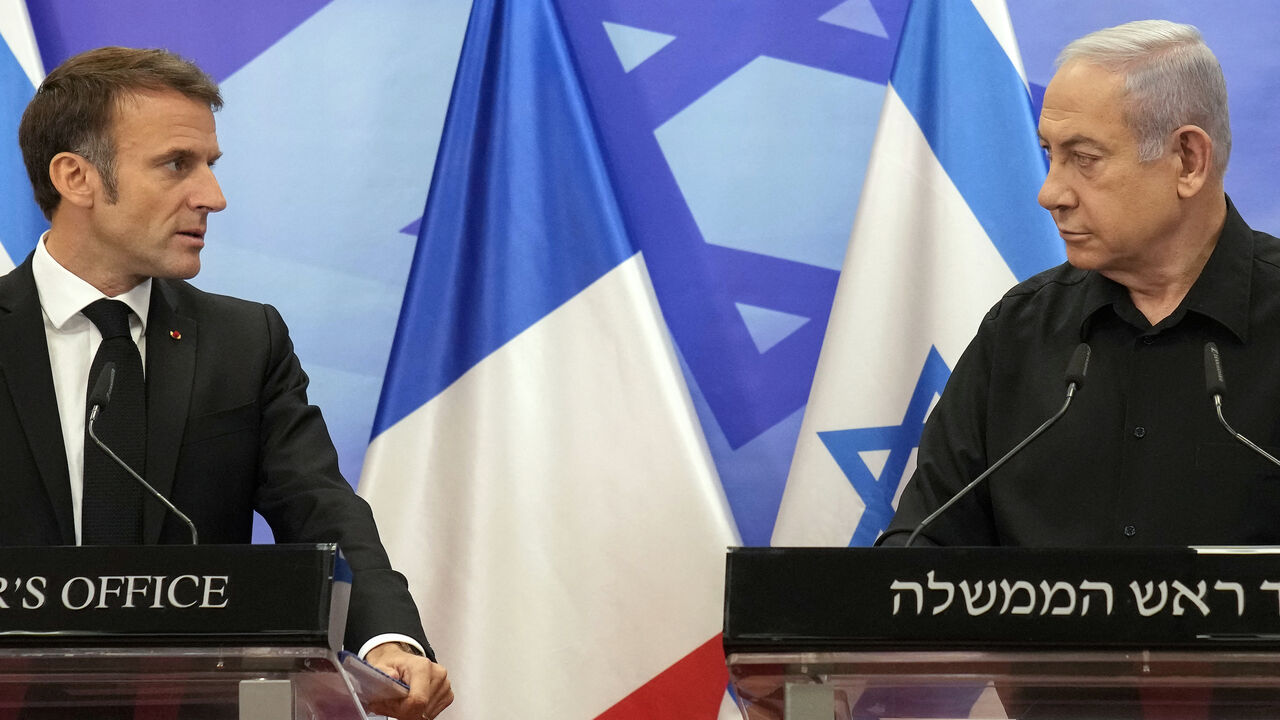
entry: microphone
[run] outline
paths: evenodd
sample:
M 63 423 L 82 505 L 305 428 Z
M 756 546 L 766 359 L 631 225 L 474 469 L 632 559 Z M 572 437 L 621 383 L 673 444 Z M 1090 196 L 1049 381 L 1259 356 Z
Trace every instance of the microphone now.
M 1065 373 L 1067 388 L 1065 402 L 1058 411 L 1024 439 L 917 525 L 908 538 L 903 547 L 910 547 L 922 530 L 1004 464 L 1055 423 L 1065 414 L 1073 399 L 1075 393 L 1083 384 L 1091 354 L 1091 347 L 1086 343 L 1080 343 L 1073 353 Z
M 111 361 L 106 361 L 103 366 L 89 396 L 90 412 L 88 418 L 90 425 L 94 423 L 100 410 L 110 402 L 110 398 L 114 385 L 114 381 L 116 372 L 115 363 Z
M 1248 447 L 1275 465 L 1280 466 L 1280 461 L 1232 428 L 1225 419 L 1222 409 L 1222 398 L 1225 394 L 1226 389 L 1220 354 L 1218 348 L 1214 342 L 1210 341 L 1204 345 L 1204 361 L 1206 381 L 1206 390 L 1213 401 L 1218 419 L 1227 432 L 1240 442 Z
M 147 491 L 189 527 L 192 545 L 198 545 L 198 534 L 195 526 L 188 516 L 183 513 L 98 438 L 95 432 L 95 425 L 99 413 L 109 404 L 116 374 L 115 362 L 107 361 L 103 366 L 89 396 L 90 411 L 88 415 L 87 430 L 89 436 L 103 452 L 122 468 Z

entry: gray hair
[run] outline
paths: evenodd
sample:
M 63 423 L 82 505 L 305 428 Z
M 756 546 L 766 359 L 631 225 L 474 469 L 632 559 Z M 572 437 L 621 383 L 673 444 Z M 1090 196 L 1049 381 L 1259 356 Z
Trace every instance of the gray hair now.
M 1128 23 L 1096 31 L 1071 42 L 1057 57 L 1055 68 L 1078 60 L 1124 76 L 1126 98 L 1124 118 L 1138 140 L 1140 161 L 1151 161 L 1163 155 L 1169 134 L 1182 125 L 1197 125 L 1212 139 L 1214 147 L 1214 170 L 1225 172 L 1231 148 L 1231 136 L 1225 79 L 1218 61 L 1195 26 L 1160 20 L 1147 20 Z
M 85 159 L 96 168 L 102 183 L 106 199 L 110 203 L 115 203 L 119 201 L 118 182 L 118 175 L 116 169 L 116 150 L 113 138 L 110 133 L 96 133 L 87 136 L 81 144 L 74 147 L 71 151 Z

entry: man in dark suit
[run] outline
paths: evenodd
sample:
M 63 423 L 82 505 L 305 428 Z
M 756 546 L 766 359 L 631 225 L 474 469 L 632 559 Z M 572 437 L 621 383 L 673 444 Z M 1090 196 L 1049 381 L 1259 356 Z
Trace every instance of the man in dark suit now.
M 254 509 L 266 517 L 280 542 L 339 542 L 355 574 L 345 642 L 373 664 L 410 684 L 410 697 L 376 710 L 399 717 L 434 717 L 453 700 L 445 669 L 435 662 L 404 578 L 390 567 L 369 509 L 340 475 L 335 452 L 319 410 L 306 401 L 307 382 L 280 315 L 270 306 L 204 293 L 183 281 L 198 274 L 208 216 L 227 205 L 211 169 L 220 155 L 213 113 L 222 106 L 218 88 L 198 67 L 165 51 L 104 48 L 75 56 L 49 74 L 24 114 L 19 136 L 35 195 L 51 226 L 29 258 L 0 281 L 0 479 L 6 498 L 0 506 L 0 544 L 16 545 L 112 542 L 188 542 L 187 528 L 155 501 L 138 502 L 121 535 L 102 535 L 97 525 L 101 450 L 84 438 L 91 374 L 102 372 L 98 353 L 110 345 L 140 360 L 139 393 L 137 460 L 146 478 L 194 521 L 204 543 L 249 542 Z M 91 310 L 104 300 L 119 313 L 121 331 L 107 330 Z M 109 487 L 109 503 L 138 488 L 127 483 Z

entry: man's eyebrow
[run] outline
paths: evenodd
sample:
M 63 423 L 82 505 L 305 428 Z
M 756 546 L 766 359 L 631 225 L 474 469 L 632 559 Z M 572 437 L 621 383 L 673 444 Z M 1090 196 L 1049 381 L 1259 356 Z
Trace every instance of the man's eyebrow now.
M 189 158 L 195 154 L 189 149 L 181 147 L 172 147 L 156 153 L 155 158 L 165 160 Z
M 173 160 L 189 160 L 200 156 L 197 152 L 188 148 L 179 147 L 175 147 L 155 155 L 157 161 L 166 162 Z M 219 151 L 208 160 L 211 165 L 223 156 L 223 152 Z
M 1082 146 L 1086 146 L 1101 151 L 1107 150 L 1107 146 L 1093 138 L 1079 134 L 1074 134 L 1061 142 L 1058 146 L 1070 150 Z M 1039 135 L 1039 140 L 1042 147 L 1052 145 L 1043 135 Z

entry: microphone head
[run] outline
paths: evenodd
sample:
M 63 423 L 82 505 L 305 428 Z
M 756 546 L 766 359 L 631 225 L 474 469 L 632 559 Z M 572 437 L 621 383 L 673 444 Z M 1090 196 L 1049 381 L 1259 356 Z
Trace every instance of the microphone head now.
M 91 391 L 89 397 L 88 408 L 104 407 L 109 403 L 114 384 L 116 369 L 113 361 L 105 362 Z
M 1215 343 L 1211 341 L 1204 345 L 1204 363 L 1207 393 L 1210 397 L 1225 396 L 1225 382 L 1219 350 Z
M 1091 347 L 1086 343 L 1080 343 L 1074 351 L 1067 367 L 1065 375 L 1066 382 L 1069 386 L 1073 384 L 1078 388 L 1082 386 L 1086 375 L 1091 354 Z

